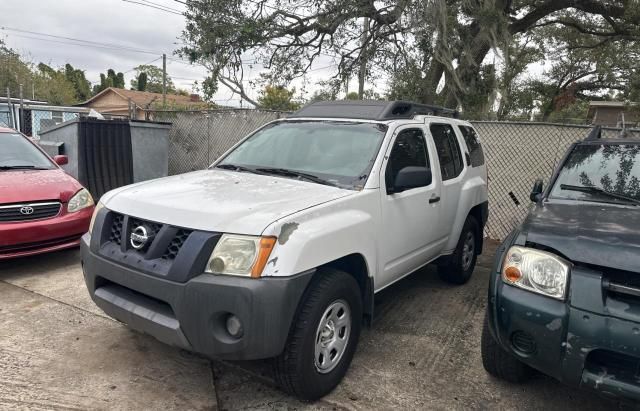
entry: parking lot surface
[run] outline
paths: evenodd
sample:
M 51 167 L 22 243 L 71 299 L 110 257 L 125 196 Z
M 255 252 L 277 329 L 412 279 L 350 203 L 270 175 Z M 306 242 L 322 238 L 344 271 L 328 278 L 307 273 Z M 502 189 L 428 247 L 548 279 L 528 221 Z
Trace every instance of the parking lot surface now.
M 541 375 L 525 385 L 512 385 L 489 377 L 482 368 L 480 357 L 480 336 L 485 307 L 487 283 L 495 244 L 489 242 L 470 283 L 459 288 L 439 281 L 434 267 L 422 269 L 376 295 L 376 313 L 373 326 L 363 331 L 357 353 L 345 380 L 330 395 L 313 404 L 301 403 L 274 388 L 269 361 L 239 362 L 213 362 L 157 342 L 153 338 L 130 331 L 122 324 L 107 317 L 92 303 L 84 286 L 77 249 L 0 263 L 0 408 L 61 409 L 271 409 L 348 410 L 395 409 L 447 409 L 592 410 L 633 409 L 633 406 L 604 399 L 591 392 L 565 387 L 552 379 Z

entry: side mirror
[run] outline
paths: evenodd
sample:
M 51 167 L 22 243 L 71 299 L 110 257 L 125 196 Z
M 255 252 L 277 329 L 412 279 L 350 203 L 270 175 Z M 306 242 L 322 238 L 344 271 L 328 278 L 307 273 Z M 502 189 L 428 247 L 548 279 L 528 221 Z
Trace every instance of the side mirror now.
M 68 164 L 68 157 L 65 155 L 55 155 L 53 159 L 55 163 L 62 166 Z
M 393 186 L 388 189 L 388 194 L 396 193 L 419 187 L 428 186 L 432 181 L 432 174 L 430 169 L 426 167 L 408 166 L 401 169 L 396 176 Z
M 533 202 L 539 202 L 542 196 L 543 190 L 543 180 L 541 179 L 537 179 L 534 184 L 534 185 L 530 194 L 530 200 Z

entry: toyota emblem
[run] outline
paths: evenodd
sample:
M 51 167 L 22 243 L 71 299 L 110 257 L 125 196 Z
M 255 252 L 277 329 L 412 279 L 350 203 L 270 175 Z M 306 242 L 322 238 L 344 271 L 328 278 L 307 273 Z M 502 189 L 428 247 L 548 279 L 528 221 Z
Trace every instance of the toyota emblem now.
M 20 213 L 24 215 L 30 215 L 34 213 L 34 208 L 30 206 L 24 206 L 19 209 Z
M 149 235 L 148 231 L 146 227 L 141 225 L 133 229 L 130 236 L 130 243 L 133 248 L 137 250 L 144 248 L 147 243 L 149 239 Z

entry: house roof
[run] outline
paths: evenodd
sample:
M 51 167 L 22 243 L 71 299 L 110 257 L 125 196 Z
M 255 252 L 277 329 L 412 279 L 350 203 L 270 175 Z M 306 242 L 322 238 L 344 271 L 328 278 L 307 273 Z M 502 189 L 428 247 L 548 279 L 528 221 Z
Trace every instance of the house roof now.
M 160 93 L 156 93 L 133 90 L 130 90 L 110 87 L 102 91 L 83 103 L 78 104 L 78 106 L 86 106 L 108 93 L 112 92 L 127 100 L 131 99 L 139 108 L 144 109 L 149 107 L 155 104 L 162 103 L 163 99 L 163 95 Z M 166 100 L 168 105 L 193 106 L 202 106 L 207 104 L 201 101 L 192 101 L 191 97 L 187 96 L 172 94 L 166 94 Z

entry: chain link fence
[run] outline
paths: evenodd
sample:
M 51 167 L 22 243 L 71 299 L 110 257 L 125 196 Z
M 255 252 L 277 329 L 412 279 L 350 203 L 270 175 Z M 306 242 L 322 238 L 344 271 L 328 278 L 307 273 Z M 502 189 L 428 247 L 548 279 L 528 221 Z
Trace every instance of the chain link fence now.
M 482 141 L 489 173 L 489 200 L 490 214 L 485 233 L 490 238 L 501 240 L 525 218 L 530 206 L 529 194 L 536 179 L 541 178 L 547 183 L 552 173 L 566 150 L 574 142 L 582 139 L 591 131 L 591 126 L 522 122 L 472 121 Z M 169 154 L 169 174 L 177 174 L 205 168 L 243 137 L 267 122 L 287 116 L 284 112 L 239 109 L 233 110 L 196 111 L 189 112 L 155 111 L 149 113 L 149 118 L 155 121 L 171 122 Z M 620 129 L 604 128 L 602 137 L 609 138 L 619 135 Z M 632 134 L 640 135 L 640 130 L 627 130 Z
M 169 174 L 177 174 L 205 168 L 242 138 L 261 126 L 273 120 L 286 116 L 286 113 L 275 111 L 239 109 L 235 110 L 185 111 L 157 111 L 149 112 L 149 118 L 155 121 L 168 122 L 172 123 L 169 139 Z

